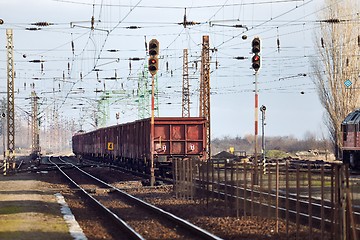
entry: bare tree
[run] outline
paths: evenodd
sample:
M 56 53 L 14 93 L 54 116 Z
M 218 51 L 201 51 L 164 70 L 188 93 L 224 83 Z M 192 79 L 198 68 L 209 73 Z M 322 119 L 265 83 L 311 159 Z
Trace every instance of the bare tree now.
M 360 27 L 359 22 L 360 18 L 359 13 L 359 4 L 358 0 L 345 0 L 341 1 L 335 0 L 325 0 L 325 5 L 319 17 L 320 26 L 320 30 L 315 33 L 318 54 L 313 60 L 311 64 L 315 74 L 313 79 L 317 89 L 320 100 L 326 112 L 325 119 L 330 135 L 335 147 L 335 153 L 338 157 L 338 151 L 341 146 L 341 123 L 347 114 L 360 106 L 359 54 L 360 52 Z M 345 80 L 351 81 L 352 85 L 346 87 Z

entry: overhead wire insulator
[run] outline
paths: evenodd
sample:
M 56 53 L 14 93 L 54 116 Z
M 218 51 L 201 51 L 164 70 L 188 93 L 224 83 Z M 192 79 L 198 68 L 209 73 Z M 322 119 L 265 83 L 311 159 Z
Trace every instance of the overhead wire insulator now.
M 37 31 L 42 29 L 40 28 L 30 27 L 32 28 L 25 28 L 25 30 L 32 31 Z
M 338 19 L 332 18 L 330 19 L 321 20 L 318 22 L 332 23 L 339 23 L 345 21 L 345 20 Z
M 166 70 L 168 73 L 169 69 L 169 65 L 167 60 L 166 65 Z
M 148 52 L 148 47 L 147 43 L 146 36 L 144 36 L 145 40 L 145 51 Z
M 45 72 L 44 71 L 44 66 L 42 62 L 41 64 L 41 73 Z
M 192 21 L 187 21 L 186 8 L 183 10 L 185 10 L 184 17 L 183 16 L 183 21 L 178 23 L 178 25 L 183 25 L 185 29 L 187 26 L 191 26 L 195 25 L 200 24 L 200 23 Z
M 81 71 L 80 74 L 80 79 L 83 80 L 83 76 Z
M 238 60 L 244 60 L 248 58 L 243 56 L 242 56 L 239 56 L 232 58 Z
M 139 29 L 142 27 L 138 26 L 130 26 L 126 27 L 126 29 Z
M 358 37 L 358 45 L 360 48 L 360 34 Z
M 39 26 L 43 27 L 47 26 L 54 25 L 54 23 L 44 22 L 37 22 L 35 23 L 31 23 L 31 25 Z
M 321 36 L 321 47 L 324 48 L 324 40 Z
M 74 56 L 74 42 L 72 40 L 71 42 L 72 52 Z
M 70 75 L 70 62 L 68 62 L 68 75 Z
M 34 59 L 36 60 L 31 60 L 28 62 L 33 63 L 40 63 L 44 62 L 44 60 Z
M 110 52 L 118 52 L 120 50 L 112 49 L 110 49 L 106 51 Z
M 91 30 L 94 30 L 94 24 L 95 20 L 93 15 L 91 18 Z
M 277 39 L 277 44 L 278 52 L 280 52 L 280 41 L 278 37 Z
M 244 25 L 240 24 L 235 24 L 237 25 L 233 25 L 233 27 L 238 28 L 246 28 L 244 29 L 248 30 L 248 27 Z

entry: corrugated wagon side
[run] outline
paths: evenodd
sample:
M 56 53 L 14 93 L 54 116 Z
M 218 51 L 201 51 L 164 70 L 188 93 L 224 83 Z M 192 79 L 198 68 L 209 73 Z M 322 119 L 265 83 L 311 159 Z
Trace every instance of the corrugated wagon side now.
M 343 162 L 350 165 L 350 167 L 355 168 L 360 168 L 360 109 L 357 109 L 349 114 L 344 120 L 341 125 L 343 145 L 342 148 Z
M 168 171 L 173 158 L 202 158 L 204 155 L 204 149 L 206 145 L 205 130 L 205 119 L 196 117 L 187 118 L 175 117 L 159 117 L 154 119 L 154 136 L 151 136 L 151 118 L 145 119 L 132 122 L 99 129 L 91 132 L 79 134 L 73 136 L 73 152 L 84 157 L 94 158 L 105 161 L 112 161 L 124 166 L 140 171 L 145 172 L 149 171 L 151 155 L 153 154 L 155 167 L 158 171 Z M 150 149 L 152 140 L 154 148 Z

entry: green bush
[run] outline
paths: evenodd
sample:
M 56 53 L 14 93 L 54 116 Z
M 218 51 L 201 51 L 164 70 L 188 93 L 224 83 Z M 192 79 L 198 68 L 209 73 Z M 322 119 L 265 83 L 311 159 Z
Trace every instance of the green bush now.
M 289 154 L 283 151 L 279 150 L 267 150 L 266 153 L 266 158 L 275 159 L 281 159 L 286 158 L 290 156 Z

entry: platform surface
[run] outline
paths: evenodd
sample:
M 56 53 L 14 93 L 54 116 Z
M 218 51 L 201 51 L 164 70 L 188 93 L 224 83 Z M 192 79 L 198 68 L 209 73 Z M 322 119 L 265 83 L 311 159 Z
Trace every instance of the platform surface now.
M 0 174 L 0 239 L 25 239 L 23 240 L 35 239 L 39 240 L 44 239 L 73 239 L 69 233 L 69 229 L 60 210 L 61 207 L 57 201 L 55 195 L 59 189 L 54 189 L 51 183 L 47 182 L 45 177 L 40 173 L 19 173 L 12 175 L 4 176 Z

